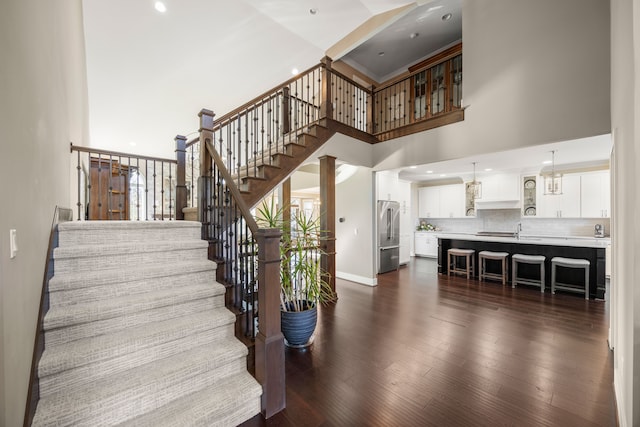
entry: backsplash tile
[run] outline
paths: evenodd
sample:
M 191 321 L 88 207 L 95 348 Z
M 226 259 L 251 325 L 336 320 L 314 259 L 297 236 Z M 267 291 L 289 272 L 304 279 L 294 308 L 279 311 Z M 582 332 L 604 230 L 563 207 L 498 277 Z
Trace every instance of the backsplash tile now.
M 571 236 L 590 237 L 594 236 L 594 228 L 596 224 L 604 225 L 606 237 L 610 235 L 610 218 L 548 218 L 522 217 L 519 209 L 498 209 L 496 210 L 478 210 L 476 218 L 447 218 L 439 219 L 427 218 L 419 220 L 432 224 L 443 231 L 452 232 L 474 233 L 480 231 L 498 231 L 515 232 L 518 223 L 522 223 L 522 234 L 537 235 Z

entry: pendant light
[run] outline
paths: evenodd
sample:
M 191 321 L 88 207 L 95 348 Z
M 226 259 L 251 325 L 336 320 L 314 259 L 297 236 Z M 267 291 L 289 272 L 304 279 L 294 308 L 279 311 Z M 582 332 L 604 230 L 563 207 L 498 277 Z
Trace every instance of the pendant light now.
M 469 187 L 472 192 L 474 200 L 476 199 L 480 199 L 482 195 L 482 191 L 481 182 L 476 180 L 476 162 L 472 162 L 473 166 L 473 180 L 469 185 Z
M 562 174 L 555 172 L 555 154 L 556 150 L 551 150 L 552 158 L 552 163 L 551 174 L 546 176 L 545 177 L 544 195 L 562 195 Z

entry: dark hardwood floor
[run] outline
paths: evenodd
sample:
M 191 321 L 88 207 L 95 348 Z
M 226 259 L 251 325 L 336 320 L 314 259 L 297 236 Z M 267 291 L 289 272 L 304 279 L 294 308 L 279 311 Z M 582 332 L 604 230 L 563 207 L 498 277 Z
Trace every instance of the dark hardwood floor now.
M 536 287 L 520 286 L 515 289 L 493 281 L 482 282 L 436 275 L 436 261 L 417 258 L 399 271 L 378 275 L 378 287 L 367 287 L 338 279 L 339 300 L 335 304 L 321 308 L 314 343 L 308 352 L 286 349 L 287 409 L 266 421 L 258 415 L 243 426 L 496 426 L 616 426 L 612 358 L 608 348 L 608 304 L 603 301 L 587 301 L 575 294 L 541 294 Z

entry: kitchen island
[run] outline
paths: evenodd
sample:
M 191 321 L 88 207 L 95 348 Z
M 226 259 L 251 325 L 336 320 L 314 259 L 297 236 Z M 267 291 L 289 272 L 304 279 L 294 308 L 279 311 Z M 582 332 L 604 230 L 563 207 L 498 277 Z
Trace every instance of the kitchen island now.
M 476 266 L 478 266 L 477 256 L 479 252 L 484 250 L 509 253 L 509 281 L 511 281 L 511 255 L 518 253 L 528 255 L 542 255 L 546 256 L 545 267 L 545 278 L 546 292 L 550 292 L 551 284 L 551 258 L 558 257 L 585 259 L 590 262 L 589 285 L 589 297 L 603 299 L 605 295 L 605 254 L 606 248 L 610 243 L 610 239 L 606 238 L 535 236 L 508 237 L 458 233 L 438 234 L 438 272 L 442 274 L 448 274 L 447 255 L 447 250 L 451 248 L 470 249 L 475 249 Z M 557 272 L 559 281 L 573 283 L 583 283 L 582 272 L 578 270 L 572 270 L 560 268 Z M 520 265 L 519 272 L 526 277 L 536 277 L 536 266 L 526 265 Z M 478 270 L 473 274 L 478 277 Z

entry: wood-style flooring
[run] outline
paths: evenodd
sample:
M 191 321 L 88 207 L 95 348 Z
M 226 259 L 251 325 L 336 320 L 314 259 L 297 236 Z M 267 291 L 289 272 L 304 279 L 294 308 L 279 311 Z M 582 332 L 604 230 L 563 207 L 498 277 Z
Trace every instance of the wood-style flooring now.
M 603 301 L 585 301 L 581 295 L 540 293 L 537 287 L 520 286 L 515 289 L 493 281 L 481 282 L 437 275 L 435 260 L 412 258 L 412 262 L 398 271 L 379 275 L 377 288 L 337 280 L 339 299 L 335 304 L 321 308 L 314 343 L 308 351 L 286 350 L 287 409 L 266 421 L 259 415 L 242 425 L 248 426 L 510 426 L 616 426 L 612 358 L 608 346 L 608 304 Z

